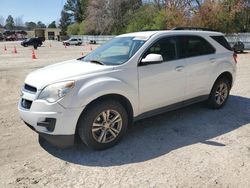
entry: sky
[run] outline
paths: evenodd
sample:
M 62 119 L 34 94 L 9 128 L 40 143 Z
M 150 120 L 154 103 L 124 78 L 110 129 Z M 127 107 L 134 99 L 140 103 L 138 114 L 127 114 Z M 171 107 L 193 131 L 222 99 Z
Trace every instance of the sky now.
M 66 0 L 0 0 L 0 17 L 4 17 L 4 21 L 9 16 L 7 15 L 12 15 L 13 18 L 18 17 L 22 17 L 23 22 L 29 21 L 33 21 L 36 22 L 41 21 L 47 25 L 53 21 L 57 22 L 60 18 L 60 13 Z

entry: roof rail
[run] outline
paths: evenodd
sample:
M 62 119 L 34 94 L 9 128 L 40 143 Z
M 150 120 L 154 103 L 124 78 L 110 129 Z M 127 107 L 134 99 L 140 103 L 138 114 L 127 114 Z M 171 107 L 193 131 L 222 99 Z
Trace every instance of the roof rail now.
M 176 27 L 171 30 L 190 30 L 205 31 L 216 31 L 216 30 L 209 28 L 195 27 Z

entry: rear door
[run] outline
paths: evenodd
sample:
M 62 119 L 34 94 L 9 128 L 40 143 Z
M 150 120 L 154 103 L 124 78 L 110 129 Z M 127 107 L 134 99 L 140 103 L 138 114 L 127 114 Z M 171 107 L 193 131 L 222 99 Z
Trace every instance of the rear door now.
M 215 52 L 216 51 L 214 47 L 204 38 L 200 36 L 179 36 L 180 44 L 180 54 L 182 58 L 185 58 L 185 68 L 187 75 L 187 82 L 185 94 L 185 99 L 188 99 L 200 96 L 207 95 L 208 93 L 208 85 L 210 85 L 211 74 L 213 69 L 213 64 L 216 63 Z

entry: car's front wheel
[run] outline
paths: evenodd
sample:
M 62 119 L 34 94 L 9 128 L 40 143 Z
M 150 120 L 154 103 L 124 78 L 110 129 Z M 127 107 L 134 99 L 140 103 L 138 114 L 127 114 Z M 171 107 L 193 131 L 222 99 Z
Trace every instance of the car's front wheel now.
M 224 78 L 220 78 L 222 79 L 217 80 L 214 85 L 209 96 L 208 103 L 211 108 L 218 109 L 220 108 L 226 103 L 229 96 L 230 90 L 230 84 L 228 80 L 229 79 Z
M 95 102 L 84 111 L 81 116 L 78 123 L 78 132 L 81 139 L 88 147 L 98 150 L 102 149 L 106 149 L 113 146 L 120 141 L 125 134 L 128 126 L 128 116 L 126 110 L 118 101 L 110 100 L 100 101 Z

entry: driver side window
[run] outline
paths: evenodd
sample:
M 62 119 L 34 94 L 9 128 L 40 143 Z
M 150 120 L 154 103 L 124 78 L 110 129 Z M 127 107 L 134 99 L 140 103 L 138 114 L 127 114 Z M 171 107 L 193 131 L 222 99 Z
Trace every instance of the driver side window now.
M 169 61 L 177 59 L 177 40 L 178 39 L 174 38 L 166 37 L 168 38 L 163 38 L 154 43 L 146 52 L 143 57 L 144 58 L 149 54 L 157 54 L 162 55 L 163 59 L 163 61 Z

